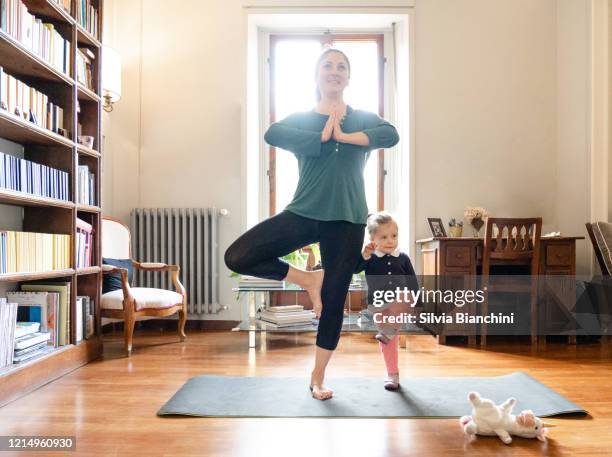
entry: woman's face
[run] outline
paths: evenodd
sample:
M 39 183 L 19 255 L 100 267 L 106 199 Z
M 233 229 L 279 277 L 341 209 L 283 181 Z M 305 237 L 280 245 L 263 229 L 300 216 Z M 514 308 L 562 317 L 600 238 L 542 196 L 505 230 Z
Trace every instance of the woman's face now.
M 347 62 L 342 54 L 337 52 L 329 52 L 319 64 L 317 75 L 317 84 L 321 94 L 336 95 L 343 92 L 349 81 L 349 67 Z

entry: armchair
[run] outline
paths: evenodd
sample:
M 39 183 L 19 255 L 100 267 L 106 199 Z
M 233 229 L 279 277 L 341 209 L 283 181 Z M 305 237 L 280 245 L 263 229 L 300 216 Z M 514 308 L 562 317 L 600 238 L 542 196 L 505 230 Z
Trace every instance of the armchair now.
M 180 341 L 184 341 L 186 336 L 184 330 L 187 317 L 187 303 L 186 292 L 178 277 L 179 271 L 179 265 L 169 265 L 162 263 L 149 263 L 139 262 L 131 258 L 131 242 L 129 228 L 119 221 L 105 216 L 102 221 L 102 246 L 103 258 L 124 259 L 132 268 L 149 272 L 170 272 L 172 281 L 176 292 L 168 290 L 142 287 L 132 287 L 128 279 L 128 269 L 111 265 L 103 265 L 103 274 L 119 273 L 121 277 L 121 289 L 114 290 L 104 293 L 101 298 L 101 316 L 106 318 L 124 320 L 125 347 L 129 355 L 131 354 L 134 329 L 136 320 L 147 318 L 160 318 L 179 313 L 178 330 Z

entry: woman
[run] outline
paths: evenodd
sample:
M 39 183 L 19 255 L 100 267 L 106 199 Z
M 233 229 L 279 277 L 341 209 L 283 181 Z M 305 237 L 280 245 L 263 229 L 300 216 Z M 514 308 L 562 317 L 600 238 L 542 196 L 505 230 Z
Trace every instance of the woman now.
M 319 321 L 315 357 L 315 366 L 312 372 L 310 389 L 314 398 L 321 400 L 331 398 L 333 392 L 324 386 L 325 369 L 338 342 L 343 320 L 343 306 L 353 272 L 360 259 L 367 213 L 363 172 L 370 150 L 392 147 L 400 140 L 395 128 L 375 114 L 353 109 L 344 102 L 343 93 L 349 82 L 351 65 L 345 54 L 336 49 L 326 49 L 318 59 L 315 70 L 318 103 L 312 111 L 295 113 L 270 126 L 264 137 L 267 143 L 294 153 L 298 161 L 299 181 L 292 201 L 282 212 L 256 225 L 236 240 L 225 253 L 226 266 L 232 271 L 264 278 L 289 281 L 305 289 L 308 293 Z M 306 271 L 293 267 L 278 258 L 304 246 L 319 241 L 323 270 Z

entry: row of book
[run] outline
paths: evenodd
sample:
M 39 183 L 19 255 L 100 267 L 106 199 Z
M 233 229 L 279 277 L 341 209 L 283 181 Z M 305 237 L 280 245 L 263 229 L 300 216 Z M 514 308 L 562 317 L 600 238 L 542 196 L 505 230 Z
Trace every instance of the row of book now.
M 55 282 L 51 283 L 42 283 L 22 284 L 20 292 L 7 292 L 5 297 L 0 297 L 0 367 L 4 367 L 13 363 L 23 362 L 53 349 L 70 343 L 70 282 Z M 76 305 L 75 326 L 76 332 L 75 337 L 76 343 L 89 338 L 95 333 L 94 321 L 95 307 L 94 300 L 87 296 L 76 296 Z
M 31 14 L 22 0 L 0 0 L 0 28 L 6 33 L 22 44 L 26 48 L 65 74 L 69 74 L 71 45 L 70 40 L 64 39 L 52 23 L 47 23 Z
M 23 192 L 38 196 L 69 201 L 69 175 L 67 172 L 43 165 L 0 152 L 0 188 Z
M 0 231 L 0 273 L 15 273 L 44 271 L 70 268 L 71 262 L 71 235 L 23 232 L 15 231 Z
M 64 110 L 60 107 L 52 103 L 45 94 L 29 86 L 23 82 L 4 71 L 3 67 L 0 67 L 0 107 L 13 115 L 59 134 L 64 135 Z
M 77 7 L 76 16 L 78 23 L 82 26 L 91 34 L 98 39 L 99 34 L 98 25 L 98 13 L 96 9 L 92 4 L 91 0 L 77 0 Z
M 276 328 L 312 327 L 315 316 L 314 312 L 310 310 L 304 310 L 303 306 L 299 305 L 283 305 L 279 306 L 271 306 L 259 312 L 259 320 L 264 323 L 269 327 Z
M 77 48 L 76 61 L 76 80 L 86 87 L 95 91 L 93 79 L 93 61 L 95 58 L 95 54 L 88 48 Z
M 72 2 L 72 0 L 51 0 L 55 3 L 63 8 L 67 13 L 71 14 Z
M 15 335 L 17 312 L 17 303 L 7 303 L 6 298 L 0 298 L 0 368 L 8 366 L 13 363 L 13 355 L 14 347 L 12 343 L 15 339 Z
M 92 265 L 93 251 L 93 226 L 77 217 L 76 222 L 76 267 L 79 268 L 88 267 Z
M 77 171 L 77 203 L 95 206 L 96 205 L 95 190 L 95 174 L 89 171 L 89 167 L 85 165 L 79 165 Z

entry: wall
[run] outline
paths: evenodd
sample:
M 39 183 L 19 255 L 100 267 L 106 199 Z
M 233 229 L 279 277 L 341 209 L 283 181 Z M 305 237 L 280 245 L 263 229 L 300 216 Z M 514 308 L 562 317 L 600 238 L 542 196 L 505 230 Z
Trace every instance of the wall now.
M 555 1 L 515 1 L 509 2 L 428 0 L 416 2 L 415 116 L 416 128 L 416 208 L 417 238 L 431 236 L 425 222 L 426 218 L 440 216 L 445 221 L 452 217 L 462 219 L 465 206 L 483 206 L 494 216 L 543 216 L 544 231 L 556 229 L 554 201 L 556 150 L 556 73 L 555 52 L 556 48 Z M 464 235 L 472 236 L 470 228 L 464 227 Z
M 590 219 L 590 150 L 589 146 L 590 130 L 589 120 L 590 112 L 590 57 L 588 1 L 582 0 L 559 0 L 557 10 L 557 132 L 556 194 L 555 205 L 560 231 L 575 234 L 586 234 L 584 223 Z M 581 271 L 588 272 L 589 266 L 590 241 L 577 241 L 577 258 Z
M 561 73 L 583 63 L 583 12 L 586 0 L 517 0 L 492 2 L 488 0 L 421 0 L 416 2 L 415 44 L 416 238 L 427 236 L 426 216 L 461 217 L 466 205 L 480 205 L 501 216 L 542 215 L 545 229 L 581 235 L 584 231 L 568 217 L 589 205 L 582 198 L 586 178 L 580 165 L 584 132 L 568 130 L 573 125 L 571 107 L 575 101 L 580 111 L 586 106 L 583 69 L 577 68 L 570 79 Z M 246 29 L 241 0 L 219 2 L 187 0 L 178 8 L 165 8 L 162 0 L 106 0 L 106 41 L 123 55 L 123 98 L 105 119 L 104 212 L 126 220 L 132 206 L 215 206 L 229 209 L 230 215 L 221 225 L 221 251 L 242 232 L 243 218 L 240 195 L 244 190 L 241 173 L 242 106 L 246 98 Z M 223 303 L 234 304 L 228 272 L 223 270 L 221 286 Z M 573 173 L 565 161 L 578 167 L 577 178 L 560 186 L 559 178 Z M 217 317 L 224 319 L 239 318 L 237 305 Z M 565 52 L 560 43 L 567 42 L 576 45 Z M 576 7 L 578 16 L 573 18 L 570 9 Z M 564 20 L 570 28 L 559 29 Z M 371 1 L 372 7 L 385 3 Z

